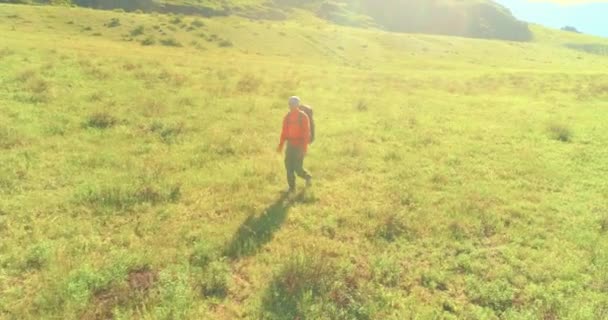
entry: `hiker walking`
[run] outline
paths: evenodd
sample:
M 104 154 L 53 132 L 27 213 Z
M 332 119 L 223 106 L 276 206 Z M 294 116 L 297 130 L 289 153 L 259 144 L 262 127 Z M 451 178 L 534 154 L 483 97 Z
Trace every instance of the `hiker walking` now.
M 312 120 L 312 108 L 302 105 L 300 99 L 296 96 L 289 98 L 288 102 L 290 110 L 283 120 L 282 132 L 277 152 L 281 153 L 287 140 L 287 146 L 285 154 L 285 166 L 287 174 L 287 179 L 289 187 L 288 192 L 295 192 L 296 188 L 296 174 L 300 177 L 306 180 L 306 186 L 310 188 L 312 177 L 303 167 L 304 158 L 307 152 L 308 145 L 314 140 L 314 120 Z

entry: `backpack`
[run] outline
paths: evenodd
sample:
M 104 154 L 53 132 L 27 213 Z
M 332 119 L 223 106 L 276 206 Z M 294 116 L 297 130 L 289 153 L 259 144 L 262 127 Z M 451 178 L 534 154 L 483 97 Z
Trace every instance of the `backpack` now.
M 307 115 L 309 119 L 310 125 L 310 144 L 311 142 L 312 144 L 315 139 L 315 124 L 313 116 L 313 111 L 311 107 L 306 105 L 303 105 L 298 108 Z M 300 118 L 300 125 L 302 120 Z

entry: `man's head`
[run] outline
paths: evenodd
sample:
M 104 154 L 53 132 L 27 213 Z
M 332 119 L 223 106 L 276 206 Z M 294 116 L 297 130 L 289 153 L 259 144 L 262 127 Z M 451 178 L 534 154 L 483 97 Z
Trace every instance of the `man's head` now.
M 300 107 L 301 103 L 301 102 L 300 98 L 296 96 L 292 96 L 291 98 L 290 96 L 288 103 L 290 110 L 293 110 Z

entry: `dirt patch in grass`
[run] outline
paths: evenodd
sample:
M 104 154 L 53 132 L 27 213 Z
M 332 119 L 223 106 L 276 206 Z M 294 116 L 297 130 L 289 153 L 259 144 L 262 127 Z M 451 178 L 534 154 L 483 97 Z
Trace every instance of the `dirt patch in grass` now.
M 99 320 L 114 319 L 113 310 L 117 307 L 126 305 L 144 299 L 148 294 L 155 284 L 158 278 L 157 272 L 145 267 L 140 269 L 134 270 L 128 274 L 126 284 L 118 285 L 96 292 L 89 307 L 81 317 L 82 320 Z

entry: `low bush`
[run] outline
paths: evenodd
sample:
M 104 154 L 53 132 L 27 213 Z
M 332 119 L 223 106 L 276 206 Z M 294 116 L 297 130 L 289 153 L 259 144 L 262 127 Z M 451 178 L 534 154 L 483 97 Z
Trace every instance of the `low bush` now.
M 139 42 L 144 46 L 150 46 L 155 44 L 156 43 L 156 39 L 154 37 L 150 36 Z
M 133 37 L 135 37 L 144 34 L 145 28 L 143 25 L 141 25 L 137 27 L 130 31 L 130 35 Z
M 160 40 L 160 43 L 165 46 L 177 47 L 181 47 L 182 45 L 182 44 L 178 42 L 175 38 L 171 37 L 173 38 L 168 38 Z
M 218 46 L 223 48 L 232 47 L 233 45 L 233 43 L 231 41 L 227 40 L 221 40 L 218 44 Z
M 98 112 L 90 115 L 86 121 L 86 126 L 90 128 L 105 129 L 109 128 L 113 126 L 118 122 L 116 118 L 110 114 L 106 112 Z
M 105 24 L 104 25 L 109 28 L 113 28 L 117 27 L 121 25 L 120 19 L 116 18 L 112 18 L 110 21 Z
M 301 319 L 305 318 L 316 319 L 371 319 L 372 312 L 367 304 L 358 279 L 347 266 L 338 265 L 334 261 L 318 255 L 310 255 L 296 254 L 287 261 L 271 283 L 263 303 L 261 318 Z
M 559 123 L 552 123 L 548 125 L 548 130 L 552 139 L 557 140 L 563 142 L 570 142 L 572 139 L 572 134 L 573 136 L 571 129 L 567 126 L 563 124 Z

